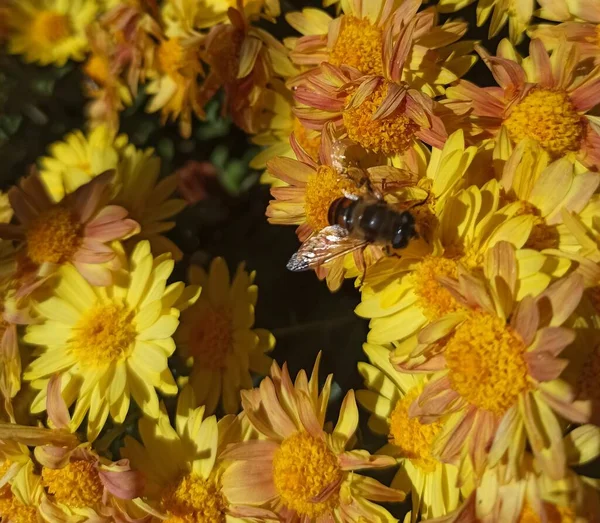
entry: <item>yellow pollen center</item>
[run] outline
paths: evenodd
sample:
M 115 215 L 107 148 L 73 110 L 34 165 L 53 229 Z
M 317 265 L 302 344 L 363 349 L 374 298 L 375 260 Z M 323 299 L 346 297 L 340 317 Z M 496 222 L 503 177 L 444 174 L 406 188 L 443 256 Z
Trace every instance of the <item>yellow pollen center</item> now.
M 225 523 L 226 519 L 225 511 L 226 501 L 217 484 L 211 479 L 206 479 L 193 474 L 188 474 L 166 490 L 161 497 L 161 509 L 168 516 L 164 523 Z
M 33 21 L 31 28 L 31 34 L 33 39 L 42 45 L 55 44 L 69 37 L 72 33 L 69 20 L 67 16 L 57 12 L 48 10 L 39 12 Z
M 381 105 L 387 93 L 388 87 L 386 83 L 381 83 L 359 106 L 345 109 L 343 113 L 343 121 L 349 137 L 351 139 L 366 149 L 378 153 L 383 153 L 387 155 L 404 153 L 412 144 L 419 126 L 404 114 L 402 110 L 405 102 L 401 103 L 399 108 L 392 114 L 385 118 L 379 118 L 375 120 L 372 118 Z M 352 94 L 346 99 L 349 104 Z
M 582 118 L 577 112 L 567 93 L 561 90 L 539 89 L 534 89 L 520 102 L 513 108 L 504 123 L 513 142 L 517 143 L 527 137 L 537 140 L 544 149 L 554 158 L 560 157 L 571 151 L 579 150 L 584 131 Z
M 72 211 L 60 205 L 56 205 L 43 212 L 29 224 L 26 234 L 27 244 L 27 253 L 30 259 L 39 265 L 45 262 L 54 263 L 65 263 L 71 259 L 82 243 L 83 227 Z
M 574 511 L 570 507 L 556 505 L 549 503 L 543 503 L 547 518 L 547 523 L 574 523 L 576 519 Z M 541 523 L 541 519 L 539 515 L 526 500 L 517 523 Z
M 449 291 L 438 282 L 437 277 L 446 277 L 458 279 L 458 267 L 457 262 L 446 258 L 429 256 L 419 263 L 413 274 L 414 284 L 414 291 L 418 298 L 417 303 L 426 317 L 430 320 L 436 320 L 447 314 L 458 311 L 461 307 Z
M 201 315 L 195 319 L 191 330 L 189 343 L 191 355 L 195 358 L 196 364 L 203 368 L 217 370 L 226 366 L 226 359 L 233 349 L 233 333 L 232 312 L 226 307 L 222 306 L 214 307 L 210 306 L 203 310 Z
M 79 460 L 71 462 L 61 469 L 50 469 L 43 466 L 42 471 L 43 485 L 47 488 L 49 494 L 53 495 L 57 501 L 73 508 L 79 508 L 92 507 L 102 502 L 103 493 L 104 487 L 101 481 L 94 463 L 83 460 Z
M 127 356 L 136 338 L 136 329 L 133 321 L 134 313 L 123 306 L 115 303 L 97 305 L 85 312 L 73 328 L 74 335 L 69 343 L 69 347 L 81 365 L 96 367 L 102 367 Z
M 84 66 L 84 71 L 86 75 L 100 85 L 105 85 L 110 77 L 110 65 L 108 61 L 105 57 L 97 55 L 92 55 L 88 60 Z
M 160 68 L 163 73 L 168 75 L 172 78 L 177 79 L 181 78 L 186 75 L 186 69 L 190 67 L 199 68 L 199 61 L 197 56 L 193 49 L 188 49 L 181 44 L 179 38 L 172 38 L 161 42 L 157 52 L 158 61 Z
M 337 458 L 329 449 L 324 441 L 314 437 L 305 432 L 297 432 L 283 441 L 275 453 L 273 460 L 273 470 L 274 484 L 284 506 L 295 511 L 300 515 L 315 518 L 335 508 L 339 502 L 338 490 L 342 475 Z
M 356 185 L 351 181 L 341 176 L 332 168 L 328 166 L 322 165 L 315 174 L 309 175 L 305 195 L 305 203 L 306 223 L 311 226 L 314 230 L 319 230 L 329 225 L 328 218 L 328 212 L 331 205 L 336 199 L 344 196 L 344 190 L 349 191 L 356 191 Z
M 381 76 L 383 72 L 382 53 L 382 30 L 371 23 L 366 18 L 360 19 L 350 15 L 345 15 L 342 20 L 341 26 L 338 36 L 329 56 L 329 62 L 336 66 L 345 65 L 353 67 L 367 75 L 376 75 Z
M 526 348 L 521 339 L 499 318 L 483 312 L 473 312 L 463 323 L 458 326 L 445 345 L 445 356 L 452 388 L 468 402 L 476 407 L 490 412 L 498 416 L 502 415 L 517 402 L 518 398 L 528 387 L 527 377 L 528 371 L 524 356 Z
M 397 402 L 389 420 L 389 441 L 399 448 L 402 456 L 411 460 L 412 464 L 416 466 L 425 472 L 434 472 L 438 461 L 432 457 L 430 451 L 435 438 L 442 427 L 442 422 L 427 424 L 420 423 L 417 418 L 412 418 L 408 416 L 409 407 L 422 391 L 421 387 L 413 387 L 406 395 Z
M 294 135 L 297 141 L 302 147 L 315 161 L 318 160 L 320 145 L 320 135 L 317 131 L 306 129 L 296 117 L 293 118 L 293 129 Z

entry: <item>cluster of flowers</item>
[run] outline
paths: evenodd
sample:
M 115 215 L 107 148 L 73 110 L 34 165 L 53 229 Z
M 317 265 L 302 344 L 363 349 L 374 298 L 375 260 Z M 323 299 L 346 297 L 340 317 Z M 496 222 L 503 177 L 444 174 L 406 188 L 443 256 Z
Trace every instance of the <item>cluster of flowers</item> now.
M 539 17 L 562 23 L 531 26 L 534 1 L 479 1 L 478 24 L 491 17 L 490 34 L 496 34 L 509 21 L 510 40 L 502 40 L 495 54 L 466 39 L 467 23 L 450 19 L 440 24 L 439 13 L 459 10 L 473 2 L 446 0 L 425 9 L 419 0 L 340 0 L 335 16 L 314 7 L 286 14 L 287 22 L 303 35 L 280 42 L 256 24 L 280 15 L 279 1 L 167 0 L 162 3 L 115 0 L 3 0 L 0 27 L 10 51 L 42 65 L 85 59 L 91 133 L 72 133 L 40 160 L 40 168 L 3 196 L 0 231 L 2 322 L 0 385 L 0 518 L 13 523 L 37 521 L 300 522 L 390 522 L 396 519 L 378 503 L 399 502 L 410 492 L 413 509 L 406 520 L 529 522 L 600 521 L 598 482 L 575 468 L 600 456 L 600 346 L 597 338 L 600 327 L 600 120 L 595 112 L 600 102 L 600 8 L 586 0 L 540 0 Z M 267 355 L 275 343 L 269 331 L 253 328 L 258 289 L 242 266 L 232 279 L 223 260 L 214 260 L 208 273 L 192 265 L 188 282 L 167 282 L 181 253 L 164 235 L 186 203 L 172 197 L 178 183 L 174 175 L 159 180 L 159 162 L 152 150 L 140 151 L 116 132 L 120 111 L 132 102 L 141 84 L 151 97 L 147 110 L 178 120 L 182 136 L 190 136 L 193 120 L 220 88 L 225 91 L 224 111 L 264 149 L 253 161 L 273 190 L 267 215 L 272 223 L 297 225 L 301 242 L 327 227 L 331 202 L 358 189 L 348 169 L 361 170 L 388 204 L 413 213 L 419 236 L 397 253 L 375 245 L 336 258 L 315 269 L 333 291 L 351 277 L 362 294 L 356 314 L 371 320 L 365 353 L 370 363 L 358 364 L 366 389 L 346 394 L 335 427 L 324 421 L 332 378 L 319 391 L 318 360 L 310 378 L 301 370 L 295 381 Z M 368 429 L 389 439 L 374 456 L 355 447 L 359 402 L 370 414 Z M 499 85 L 485 88 L 461 79 L 480 56 Z M 390 488 L 354 470 L 399 466 Z M 133 399 L 141 411 L 138 440 L 125 433 Z M 190 371 L 175 380 L 167 360 L 176 354 Z M 528 57 L 521 56 L 514 47 L 527 31 L 532 38 Z M 173 415 L 157 395 L 178 397 Z M 254 389 L 251 374 L 269 375 Z M 113 443 L 125 440 L 115 456 Z

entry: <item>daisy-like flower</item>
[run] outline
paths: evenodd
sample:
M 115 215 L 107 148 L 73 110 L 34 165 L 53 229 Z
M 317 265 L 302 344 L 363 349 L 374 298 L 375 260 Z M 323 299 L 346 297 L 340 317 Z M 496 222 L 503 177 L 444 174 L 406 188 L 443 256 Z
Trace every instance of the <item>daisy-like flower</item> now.
M 107 169 L 115 169 L 116 173 L 114 179 L 112 193 L 112 203 L 124 207 L 128 212 L 130 217 L 139 223 L 141 230 L 135 240 L 142 238 L 150 241 L 153 253 L 158 254 L 169 251 L 177 262 L 182 258 L 181 250 L 163 234 L 174 228 L 175 222 L 171 219 L 185 207 L 185 202 L 181 199 L 172 197 L 177 188 L 177 179 L 175 175 L 170 175 L 159 180 L 160 172 L 160 160 L 152 147 L 142 150 L 129 143 L 126 134 L 117 135 L 109 127 L 102 125 L 92 130 L 86 135 L 78 131 L 68 134 L 63 141 L 57 142 L 50 147 L 49 156 L 42 158 L 41 163 L 42 168 L 41 175 L 54 200 L 61 201 L 65 195 L 72 192 Z
M 551 285 L 538 297 L 527 296 L 520 300 L 516 299 L 516 257 L 514 247 L 505 241 L 493 247 L 487 255 L 484 278 L 461 271 L 457 279 L 447 278 L 442 283 L 461 305 L 462 309 L 445 315 L 421 330 L 415 340 L 397 347 L 391 361 L 397 368 L 413 372 L 434 372 L 432 378 L 409 407 L 409 415 L 425 423 L 433 423 L 444 419 L 444 430 L 437 435 L 432 449 L 443 461 L 452 462 L 459 460 L 462 473 L 472 467 L 476 477 L 480 477 L 487 465 L 494 466 L 500 462 L 507 464 L 507 479 L 517 478 L 525 446 L 528 442 L 543 472 L 555 480 L 563 479 L 566 472 L 565 449 L 562 440 L 561 417 L 577 423 L 585 423 L 591 418 L 590 402 L 575 400 L 575 393 L 560 376 L 568 362 L 557 357 L 576 338 L 573 330 L 561 326 L 571 315 L 579 303 L 583 292 L 583 278 L 575 273 Z
M 374 433 L 388 437 L 389 442 L 377 452 L 397 458 L 399 468 L 390 486 L 406 492 L 412 491 L 412 521 L 414 522 L 420 513 L 424 520 L 446 515 L 458 507 L 460 492 L 457 487 L 458 473 L 456 466 L 441 462 L 432 455 L 431 448 L 435 437 L 443 429 L 443 423 L 421 424 L 419 420 L 408 416 L 408 411 L 413 401 L 422 391 L 427 381 L 422 375 L 397 372 L 390 363 L 390 350 L 382 346 L 365 344 L 363 348 L 371 364 L 360 362 L 358 368 L 368 389 L 356 391 L 357 402 L 371 413 L 368 422 L 369 427 Z
M 195 408 L 191 401 L 191 395 L 182 392 L 178 399 L 175 427 L 171 425 L 168 414 L 163 404 L 157 420 L 145 417 L 139 421 L 139 432 L 142 444 L 127 435 L 121 454 L 130 459 L 132 464 L 144 473 L 146 479 L 144 503 L 136 503 L 140 508 L 152 517 L 149 521 L 192 521 L 216 523 L 239 523 L 247 521 L 270 521 L 276 519 L 273 513 L 264 509 L 236 504 L 230 499 L 228 489 L 223 481 L 223 465 L 218 456 L 228 444 L 238 441 L 244 431 L 240 419 L 233 416 L 225 416 L 218 423 L 214 415 L 204 419 L 204 406 Z
M 175 338 L 180 354 L 192 369 L 188 381 L 194 392 L 198 403 L 204 405 L 208 414 L 214 413 L 220 400 L 226 413 L 233 414 L 240 410 L 239 390 L 252 388 L 252 373 L 267 375 L 273 360 L 265 354 L 272 350 L 275 344 L 274 336 L 267 330 L 253 328 L 258 289 L 254 282 L 255 272 L 248 273 L 242 263 L 238 268 L 231 283 L 229 271 L 223 258 L 215 258 L 212 262 L 208 273 L 198 266 L 192 265 L 189 270 L 189 282 L 202 288 L 202 293 L 198 301 L 183 313 Z
M 418 13 L 422 0 L 408 0 L 401 2 L 385 0 L 373 0 L 366 3 L 359 0 L 349 0 L 341 3 L 342 14 L 334 19 L 325 11 L 309 7 L 286 15 L 287 22 L 304 36 L 288 40 L 292 49 L 290 56 L 295 63 L 302 67 L 316 67 L 325 62 L 337 67 L 348 66 L 367 76 L 384 76 L 395 45 L 402 40 L 405 54 L 397 65 L 397 77 L 414 88 L 421 89 L 430 96 L 443 93 L 441 86 L 446 85 L 466 73 L 475 59 L 467 54 L 472 50 L 470 42 L 457 43 L 467 30 L 466 22 L 452 20 L 438 26 L 438 17 L 434 8 Z
M 562 42 L 549 58 L 541 40 L 531 40 L 528 62 L 520 64 L 516 55 L 511 52 L 511 56 L 491 56 L 480 46 L 477 50 L 494 75 L 500 87 L 480 87 L 463 80 L 447 90 L 447 97 L 457 103 L 454 107 L 468 108 L 472 110 L 473 123 L 488 135 L 497 137 L 501 127 L 505 128 L 512 143 L 516 144 L 526 137 L 535 140 L 555 159 L 565 156 L 581 161 L 585 166 L 596 170 L 600 164 L 600 138 L 593 116 L 586 114 L 599 103 L 600 72 L 595 70 L 584 76 L 579 76 L 576 69 L 580 61 L 579 49 L 573 43 Z M 501 44 L 499 49 L 512 47 Z
M 596 489 L 595 480 L 580 476 L 569 467 L 565 479 L 556 481 L 543 474 L 530 454 L 526 454 L 521 466 L 520 479 L 506 481 L 504 477 L 505 470 L 503 466 L 487 469 L 478 485 L 455 512 L 434 520 L 437 523 L 448 523 L 458 521 L 469 523 L 489 522 L 518 523 L 547 521 L 561 523 L 567 523 L 577 521 L 596 522 L 600 516 L 600 497 Z M 599 428 L 591 425 L 583 425 L 573 430 L 563 438 L 563 444 L 566 451 L 567 464 L 572 467 L 589 463 L 600 455 L 598 443 L 600 437 Z
M 8 49 L 10 53 L 22 55 L 27 62 L 34 62 L 43 65 L 51 64 L 62 67 L 69 59 L 79 61 L 83 60 L 88 47 L 85 31 L 97 14 L 98 6 L 96 0 L 71 0 L 60 2 L 56 2 L 52 0 L 20 0 L 11 3 L 8 7 L 7 20 L 9 28 Z
M 2 485 L 0 489 L 0 513 L 3 519 L 8 522 L 23 523 L 28 523 L 42 520 L 40 505 L 44 496 L 44 492 L 41 482 L 41 477 L 35 473 L 35 466 L 26 448 L 12 442 L 3 441 L 2 448 L 0 452 L 0 476 Z
M 132 397 L 144 413 L 155 418 L 159 415 L 159 405 L 156 390 L 168 395 L 177 394 L 177 387 L 167 365 L 167 358 L 176 350 L 172 337 L 178 325 L 180 312 L 197 298 L 199 288 L 186 286 L 180 282 L 166 285 L 175 264 L 168 254 L 153 259 L 148 241 L 141 241 L 136 245 L 129 260 L 122 256 L 123 271 L 114 284 L 106 288 L 93 287 L 70 265 L 63 266 L 59 272 L 59 279 L 51 295 L 35 305 L 40 323 L 28 326 L 24 338 L 25 342 L 36 346 L 35 356 L 24 372 L 23 379 L 31 382 L 31 386 L 39 392 L 29 408 L 33 414 L 46 410 L 47 386 L 50 377 L 55 374 L 62 376 L 62 396 L 69 407 L 76 401 L 70 427 L 75 431 L 88 413 L 87 430 L 88 441 L 94 441 L 110 415 L 117 424 L 124 421 Z
M 106 243 L 127 238 L 139 232 L 139 224 L 127 217 L 127 209 L 113 205 L 107 205 L 113 172 L 105 172 L 66 197 L 60 203 L 54 203 L 44 186 L 39 174 L 35 173 L 21 180 L 20 184 L 10 189 L 7 195 L 20 225 L 0 224 L 0 237 L 17 240 L 26 251 L 28 259 L 38 266 L 38 275 L 43 278 L 54 272 L 59 267 L 71 262 L 92 285 L 107 286 L 112 282 L 112 271 L 120 267 L 115 251 Z
M 593 226 L 589 210 L 583 212 L 586 206 L 597 207 L 591 200 L 600 182 L 600 174 L 593 172 L 576 173 L 575 167 L 566 157 L 550 162 L 550 155 L 541 148 L 538 143 L 529 139 L 523 139 L 508 158 L 504 167 L 500 181 L 505 191 L 505 197 L 510 203 L 503 211 L 510 214 L 513 208 L 520 208 L 519 213 L 534 215 L 535 224 L 525 246 L 539 250 L 551 248 L 558 248 L 562 250 L 573 250 L 578 248 L 577 242 L 568 228 L 563 223 L 564 212 L 580 215 L 585 218 L 589 226 Z M 505 150 L 511 150 L 511 145 L 507 139 L 505 131 L 501 130 L 500 140 L 506 141 Z
M 285 182 L 271 176 L 266 168 L 269 160 L 278 156 L 295 158 L 295 154 L 290 143 L 290 137 L 293 133 L 295 141 L 315 160 L 317 160 L 320 146 L 320 135 L 318 131 L 305 128 L 294 114 L 292 109 L 294 105 L 292 92 L 281 82 L 274 80 L 271 88 L 266 88 L 263 92 L 263 102 L 265 106 L 264 115 L 267 123 L 263 126 L 264 130 L 252 136 L 251 141 L 255 144 L 263 147 L 263 150 L 256 155 L 249 164 L 251 168 L 264 171 L 261 177 L 261 183 L 268 184 L 272 186 L 286 186 Z
M 332 376 L 328 377 L 320 394 L 318 388 L 318 357 L 310 381 L 302 370 L 293 384 L 286 366 L 282 369 L 274 362 L 270 377 L 263 379 L 259 388 L 242 392 L 242 404 L 249 421 L 264 439 L 230 445 L 221 457 L 233 461 L 223 474 L 223 485 L 231 502 L 271 508 L 282 520 L 312 523 L 330 521 L 351 522 L 364 520 L 375 523 L 394 521 L 389 512 L 371 501 L 387 502 L 402 501 L 405 493 L 384 486 L 375 480 L 355 473 L 356 469 L 386 467 L 394 464 L 395 460 L 388 456 L 372 456 L 364 450 L 348 450 L 358 425 L 358 411 L 353 391 L 349 391 L 343 400 L 337 424 L 330 434 L 323 429 Z
M 232 8 L 227 11 L 229 23 L 220 24 L 212 28 L 204 40 L 202 48 L 202 60 L 209 66 L 210 70 L 203 83 L 198 95 L 198 104 L 203 107 L 222 87 L 225 93 L 224 107 L 236 125 L 245 131 L 252 134 L 261 131 L 260 127 L 261 123 L 263 90 L 273 77 L 288 78 L 297 72 L 289 60 L 287 49 L 276 39 L 267 32 L 253 25 L 252 21 L 242 8 L 242 2 L 239 0 L 237 9 Z
M 535 0 L 519 0 L 515 1 L 507 0 L 479 0 L 476 11 L 478 28 L 483 26 L 491 16 L 490 25 L 488 35 L 490 39 L 496 36 L 508 22 L 509 26 L 509 36 L 512 43 L 517 44 L 521 42 L 533 16 L 535 7 Z M 462 9 L 472 4 L 476 0 L 440 0 L 438 8 L 441 13 L 453 13 Z
M 343 197 L 345 192 L 356 193 L 356 183 L 347 177 L 341 175 L 333 154 L 333 144 L 336 136 L 331 126 L 327 126 L 323 134 L 319 151 L 319 162 L 314 161 L 298 144 L 293 134 L 289 140 L 298 159 L 279 157 L 271 159 L 267 165 L 269 174 L 285 183 L 285 186 L 271 188 L 271 194 L 276 198 L 269 203 L 266 214 L 270 223 L 288 225 L 299 225 L 296 232 L 300 241 L 304 241 L 314 233 L 329 225 L 328 218 L 329 207 L 338 198 Z M 350 269 L 357 263 L 364 266 L 365 260 L 354 261 L 353 254 L 340 257 L 318 268 L 316 272 L 320 278 L 326 278 L 328 287 L 333 291 L 338 290 L 343 281 L 346 270 L 344 257 L 348 259 Z M 367 261 L 377 259 L 383 255 L 379 247 L 371 245 L 366 248 L 363 258 Z

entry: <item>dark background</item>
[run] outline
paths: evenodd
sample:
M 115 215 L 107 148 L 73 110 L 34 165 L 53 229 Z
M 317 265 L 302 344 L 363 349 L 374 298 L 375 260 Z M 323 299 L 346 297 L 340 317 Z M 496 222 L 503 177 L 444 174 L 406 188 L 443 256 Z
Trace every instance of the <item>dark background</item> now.
M 207 266 L 213 256 L 224 256 L 232 271 L 243 260 L 250 270 L 256 270 L 259 293 L 255 325 L 272 331 L 278 341 L 272 356 L 280 363 L 287 361 L 293 377 L 302 367 L 310 371 L 318 351 L 323 351 L 321 378 L 334 372 L 334 383 L 330 413 L 334 419 L 346 390 L 362 388 L 362 381 L 356 369 L 356 363 L 364 358 L 361 347 L 366 338 L 368 323 L 354 315 L 353 310 L 361 298 L 352 281 L 347 283 L 334 295 L 311 273 L 291 273 L 284 268 L 288 258 L 299 246 L 292 227 L 268 225 L 264 214 L 269 198 L 268 187 L 256 185 L 259 173 L 248 170 L 247 163 L 258 150 L 251 145 L 244 133 L 218 118 L 218 103 L 212 104 L 207 122 L 195 122 L 191 140 L 179 138 L 176 125 L 160 126 L 157 115 L 144 114 L 145 96 L 141 93 L 134 106 L 122 114 L 121 129 L 137 147 L 154 147 L 162 159 L 163 174 L 169 174 L 189 160 L 212 160 L 220 169 L 219 178 L 223 188 L 210 199 L 185 210 L 179 217 L 171 237 L 185 253 L 185 258 L 177 267 L 175 277 L 182 280 L 190 258 Z M 0 187 L 3 191 L 27 172 L 29 166 L 46 153 L 48 146 L 76 128 L 84 128 L 83 108 L 86 102 L 81 89 L 82 76 L 77 64 L 70 63 L 60 69 L 23 64 L 18 57 L 10 57 L 3 53 L 0 58 Z M 500 39 L 508 35 L 506 27 L 494 40 L 487 40 L 487 27 L 475 28 L 475 4 L 451 17 L 469 20 L 470 28 L 466 38 L 481 41 L 493 54 Z M 372 452 L 384 442 L 374 437 L 366 428 L 367 415 L 363 412 L 358 444 Z M 482 86 L 494 84 L 492 76 L 482 62 L 478 61 L 466 78 Z M 279 37 L 294 34 L 281 16 L 277 26 L 264 22 L 265 28 Z M 318 6 L 318 2 L 282 1 L 282 11 L 287 12 L 311 5 Z M 390 507 L 397 517 L 402 517 L 407 507 Z M 386 481 L 392 478 L 392 470 L 378 477 Z M 527 55 L 527 43 L 518 48 Z

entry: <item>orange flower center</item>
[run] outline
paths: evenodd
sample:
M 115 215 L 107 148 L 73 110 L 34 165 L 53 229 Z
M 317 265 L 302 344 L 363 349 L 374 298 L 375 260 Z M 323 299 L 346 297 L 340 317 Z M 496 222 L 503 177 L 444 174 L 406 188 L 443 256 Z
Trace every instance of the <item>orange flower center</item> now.
M 48 45 L 55 44 L 69 37 L 72 34 L 69 19 L 67 16 L 57 12 L 49 10 L 45 10 L 38 13 L 35 17 L 31 26 L 31 34 L 33 39 L 42 45 Z
M 104 487 L 101 481 L 94 463 L 83 460 L 73 461 L 61 469 L 51 469 L 44 467 L 42 469 L 42 475 L 43 483 L 49 493 L 54 496 L 57 501 L 73 508 L 79 508 L 92 507 L 102 502 Z
M 547 520 L 546 518 L 547 523 L 574 523 L 576 520 L 576 515 L 572 509 L 568 507 L 556 505 L 549 503 L 544 503 L 544 508 L 546 512 Z M 537 512 L 533 509 L 529 503 L 525 502 L 517 523 L 541 523 L 541 519 Z
M 110 72 L 110 65 L 108 61 L 105 57 L 94 54 L 88 60 L 84 66 L 84 70 L 85 74 L 97 83 L 104 86 L 108 81 L 111 75 Z M 87 171 L 89 171 L 88 167 Z
M 449 291 L 438 282 L 438 277 L 458 278 L 458 265 L 456 261 L 440 257 L 427 256 L 424 260 L 417 265 L 412 275 L 414 282 L 414 291 L 418 298 L 417 302 L 423 313 L 430 320 L 435 320 L 440 318 L 445 315 L 458 311 L 461 307 Z
M 188 474 L 173 485 L 167 488 L 161 497 L 161 508 L 167 515 L 166 523 L 225 523 L 226 519 L 225 511 L 226 501 L 217 484 L 212 479 L 205 479 L 194 474 Z
M 158 49 L 157 54 L 158 61 L 161 71 L 174 79 L 182 78 L 187 73 L 186 69 L 193 68 L 197 69 L 199 66 L 199 61 L 196 52 L 191 48 L 187 48 L 182 45 L 179 38 L 170 38 L 170 39 L 162 41 Z
M 527 377 L 528 373 L 524 356 L 526 348 L 522 340 L 499 318 L 483 312 L 472 312 L 465 321 L 458 326 L 445 344 L 445 356 L 452 388 L 462 396 L 470 404 L 499 416 L 503 415 L 509 408 L 516 404 L 518 398 L 528 387 Z
M 350 180 L 341 176 L 332 168 L 328 166 L 323 165 L 318 168 L 317 173 L 309 175 L 306 187 L 305 198 L 305 203 L 306 223 L 311 226 L 314 230 L 319 230 L 329 225 L 328 218 L 328 212 L 331 205 L 336 199 L 344 196 L 344 190 L 349 191 L 356 191 L 356 185 Z
M 293 118 L 293 130 L 295 138 L 307 153 L 316 161 L 319 157 L 320 141 L 321 143 L 320 135 L 317 131 L 306 129 L 296 117 Z
M 342 475 L 337 458 L 329 449 L 325 441 L 314 437 L 305 432 L 297 432 L 283 441 L 275 453 L 273 460 L 273 473 L 274 483 L 283 505 L 310 519 L 315 518 L 335 508 L 339 503 L 339 496 L 334 492 L 323 501 L 312 501 L 334 484 L 340 483 Z
M 60 205 L 56 205 L 43 212 L 29 225 L 26 233 L 27 241 L 27 254 L 31 260 L 38 264 L 46 262 L 53 263 L 64 263 L 70 260 L 81 245 L 83 234 L 83 226 L 72 211 Z
M 230 309 L 224 306 L 209 306 L 202 310 L 202 314 L 195 318 L 190 335 L 190 350 L 195 359 L 195 363 L 203 368 L 215 370 L 226 367 L 226 359 L 233 349 L 233 332 L 232 313 Z
M 359 106 L 343 110 L 343 121 L 348 134 L 349 138 L 368 150 L 389 155 L 404 153 L 413 143 L 418 126 L 401 111 L 402 104 L 395 113 L 385 118 L 372 119 L 374 115 L 381 105 L 387 93 L 388 84 L 382 82 Z M 353 95 L 349 95 L 348 103 Z
M 583 118 L 578 114 L 569 96 L 565 91 L 536 88 L 529 93 L 524 99 L 511 109 L 510 114 L 504 123 L 513 142 L 517 143 L 527 137 L 537 140 L 540 144 L 552 157 L 557 158 L 563 156 L 569 152 L 579 150 L 584 133 Z
M 97 305 L 85 312 L 73 328 L 74 335 L 69 343 L 69 347 L 81 365 L 92 367 L 103 367 L 126 356 L 134 343 L 137 334 L 133 319 L 134 313 L 120 304 L 109 303 Z
M 336 66 L 345 65 L 353 67 L 367 75 L 376 75 L 381 76 L 383 72 L 382 53 L 382 30 L 369 22 L 368 18 L 360 19 L 350 15 L 345 15 L 342 19 L 341 26 L 338 36 L 329 56 L 329 62 Z
M 389 436 L 390 442 L 399 447 L 401 455 L 411 461 L 413 465 L 427 473 L 434 471 L 438 462 L 431 454 L 431 448 L 434 440 L 442 427 L 442 422 L 436 422 L 429 424 L 421 424 L 417 418 L 412 418 L 408 416 L 409 407 L 422 391 L 421 387 L 413 387 L 406 395 L 397 402 L 389 420 Z

